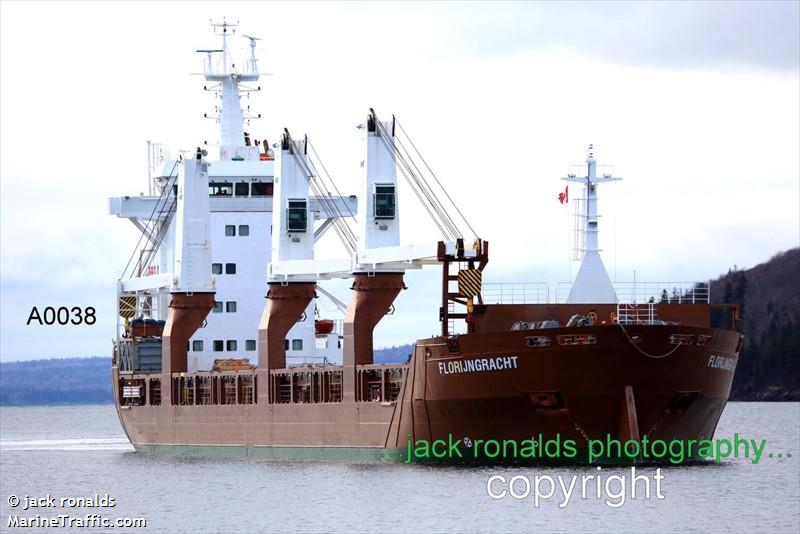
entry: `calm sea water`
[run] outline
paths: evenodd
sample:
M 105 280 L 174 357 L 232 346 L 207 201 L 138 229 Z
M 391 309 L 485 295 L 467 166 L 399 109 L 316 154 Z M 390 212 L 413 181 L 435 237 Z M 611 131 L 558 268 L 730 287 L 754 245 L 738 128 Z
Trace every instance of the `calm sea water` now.
M 535 507 L 532 497 L 493 499 L 486 494 L 487 479 L 496 474 L 506 477 L 544 475 L 570 477 L 594 472 L 596 468 L 463 468 L 392 465 L 368 465 L 151 457 L 135 454 L 125 438 L 112 406 L 0 408 L 0 532 L 16 531 L 6 527 L 10 513 L 22 517 L 67 515 L 78 517 L 95 512 L 109 518 L 138 517 L 147 519 L 146 532 L 442 532 L 500 531 L 505 532 L 562 531 L 603 532 L 800 532 L 800 403 L 730 403 L 717 429 L 717 437 L 732 437 L 734 432 L 750 438 L 767 439 L 765 457 L 755 466 L 747 459 L 729 459 L 720 464 L 663 468 L 662 499 L 636 497 L 615 510 L 591 493 L 586 500 L 575 496 L 561 509 L 559 494 Z M 8 506 L 9 496 L 86 497 L 109 494 L 117 504 L 112 508 L 56 508 L 25 511 Z M 630 475 L 630 469 L 604 467 L 603 474 Z M 641 468 L 638 474 L 655 474 L 654 468 Z M 65 529 L 19 529 L 26 531 L 61 531 Z M 117 528 L 113 531 L 131 532 L 137 529 Z

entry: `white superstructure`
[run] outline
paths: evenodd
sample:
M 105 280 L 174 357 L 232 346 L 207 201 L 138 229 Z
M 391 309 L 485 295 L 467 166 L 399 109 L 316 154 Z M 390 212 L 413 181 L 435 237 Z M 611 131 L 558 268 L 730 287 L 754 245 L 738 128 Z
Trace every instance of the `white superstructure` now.
M 196 227 L 190 232 L 176 231 L 181 213 L 176 214 L 179 170 L 185 162 L 194 165 L 194 150 L 187 151 L 180 161 L 171 159 L 156 145 L 151 145 L 150 195 L 110 198 L 110 214 L 130 220 L 142 233 L 142 238 L 119 284 L 120 302 L 137 297 L 128 317 L 143 317 L 162 321 L 167 316 L 170 288 L 188 278 L 195 284 L 207 284 L 216 291 L 215 305 L 206 322 L 189 340 L 188 371 L 211 369 L 214 359 L 245 358 L 256 364 L 258 351 L 258 328 L 267 290 L 267 267 L 270 261 L 273 238 L 273 209 L 286 209 L 285 200 L 295 194 L 276 185 L 276 167 L 273 148 L 245 134 L 245 123 L 256 117 L 245 114 L 240 101 L 242 93 L 256 89 L 243 84 L 257 81 L 260 77 L 255 53 L 256 37 L 246 36 L 250 43 L 250 58 L 240 63 L 236 62 L 229 50 L 229 40 L 235 36 L 236 24 L 223 22 L 211 24 L 223 42 L 220 49 L 197 51 L 205 54 L 205 81 L 214 83 L 205 87 L 218 96 L 218 115 L 212 116 L 220 125 L 218 160 L 206 159 L 199 170 L 207 178 L 208 196 L 196 206 L 186 206 L 187 210 L 210 210 L 208 228 Z M 315 305 L 312 301 L 301 320 L 290 330 L 286 340 L 288 364 L 333 362 L 342 363 L 340 332 L 317 336 L 315 330 Z M 304 239 L 313 252 L 315 221 L 329 222 L 331 201 L 336 204 L 338 213 L 352 215 L 357 209 L 356 197 L 337 197 L 324 199 L 309 197 L 305 186 L 307 230 Z M 186 253 L 177 253 L 180 246 L 207 255 L 188 265 Z M 197 272 L 197 265 L 207 264 L 210 255 L 211 273 Z M 200 241 L 211 244 L 204 249 L 197 249 Z M 175 258 L 183 258 L 183 264 L 175 265 Z

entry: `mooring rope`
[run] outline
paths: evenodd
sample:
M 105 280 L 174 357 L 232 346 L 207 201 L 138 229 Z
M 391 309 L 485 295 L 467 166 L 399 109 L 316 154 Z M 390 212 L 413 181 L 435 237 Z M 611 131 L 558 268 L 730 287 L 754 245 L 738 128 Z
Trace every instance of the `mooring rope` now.
M 656 359 L 660 359 L 668 356 L 675 352 L 678 348 L 682 345 L 679 343 L 672 349 L 666 353 L 661 355 L 656 355 L 650 354 L 645 351 L 638 346 L 633 340 L 624 327 L 621 322 L 617 322 L 627 339 L 634 348 L 642 354 L 649 358 Z

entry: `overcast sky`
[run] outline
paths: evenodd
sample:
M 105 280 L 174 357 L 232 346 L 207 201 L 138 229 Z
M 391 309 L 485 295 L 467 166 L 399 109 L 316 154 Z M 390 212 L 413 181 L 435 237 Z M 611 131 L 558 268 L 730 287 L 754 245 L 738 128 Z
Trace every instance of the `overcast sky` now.
M 527 3 L 330 3 L 0 2 L 0 276 L 0 360 L 110 354 L 116 283 L 138 235 L 131 223 L 108 216 L 108 197 L 146 192 L 146 139 L 186 149 L 217 138 L 216 126 L 201 116 L 213 110 L 213 98 L 202 90 L 202 58 L 195 49 L 218 46 L 207 23 L 211 16 L 241 21 L 240 33 L 260 36 L 261 91 L 248 104 L 265 118 L 248 128 L 259 138 L 276 139 L 282 128 L 308 134 L 343 193 L 358 192 L 359 134 L 355 128 L 370 106 L 386 117 L 396 114 L 478 232 L 493 245 L 488 281 L 567 282 L 578 267 L 568 262 L 568 209 L 556 201 L 569 165 L 583 162 L 587 145 L 594 142 L 598 163 L 611 164 L 624 181 L 600 188 L 601 245 L 610 277 L 664 282 L 712 279 L 732 266 L 751 267 L 800 242 L 800 2 Z M 429 270 L 410 274 L 395 315 L 378 327 L 377 346 L 409 342 L 438 330 L 437 273 Z M 32 306 L 95 306 L 100 319 L 95 327 L 25 327 Z M 436 229 L 404 195 L 402 242 L 430 242 Z M 246 54 L 247 40 L 235 37 L 234 52 Z M 331 287 L 347 300 L 345 284 Z M 320 253 L 337 254 L 332 241 Z

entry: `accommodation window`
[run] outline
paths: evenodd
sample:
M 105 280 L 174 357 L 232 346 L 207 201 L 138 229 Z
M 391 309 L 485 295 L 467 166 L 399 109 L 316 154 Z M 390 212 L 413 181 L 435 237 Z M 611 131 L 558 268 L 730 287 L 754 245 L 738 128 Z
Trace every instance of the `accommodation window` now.
M 396 197 L 395 186 L 390 184 L 390 185 L 375 185 L 374 204 L 374 217 L 377 219 L 395 219 L 396 203 Z
M 222 264 L 220 263 L 212 263 L 212 274 L 222 274 Z
M 192 343 L 192 350 L 196 352 L 204 351 L 203 350 L 203 341 L 201 340 L 193 340 Z
M 255 182 L 251 184 L 251 193 L 253 197 L 260 196 L 273 196 L 273 183 L 259 182 Z
M 292 350 L 297 351 L 299 351 L 303 349 L 303 340 L 301 339 L 293 339 L 292 342 Z
M 235 185 L 235 195 L 238 197 L 245 197 L 249 196 L 250 188 L 250 184 L 246 182 L 237 182 Z
M 302 199 L 288 200 L 287 217 L 287 230 L 290 232 L 307 232 L 307 205 L 306 200 Z
M 235 313 L 237 310 L 237 305 L 236 301 L 227 301 L 225 304 L 226 312 L 231 313 Z
M 224 345 L 222 340 L 214 340 L 213 343 L 213 351 L 216 352 L 221 352 L 223 351 L 223 347 Z
M 234 225 L 225 225 L 225 236 L 235 236 L 236 234 L 236 226 Z
M 226 350 L 229 351 L 236 351 L 237 349 L 237 341 L 235 340 L 227 340 L 226 345 Z
M 232 196 L 233 192 L 233 185 L 228 182 L 209 182 L 209 195 L 217 197 L 228 197 Z
M 212 310 L 213 313 L 221 313 L 223 310 L 223 303 L 220 301 L 214 301 L 214 306 Z
M 245 350 L 248 351 L 255 351 L 256 349 L 256 340 L 246 340 L 245 343 Z
M 249 236 L 249 225 L 239 225 L 239 235 L 242 236 Z
M 225 266 L 225 273 L 228 274 L 236 274 L 236 264 L 234 263 L 226 263 Z

